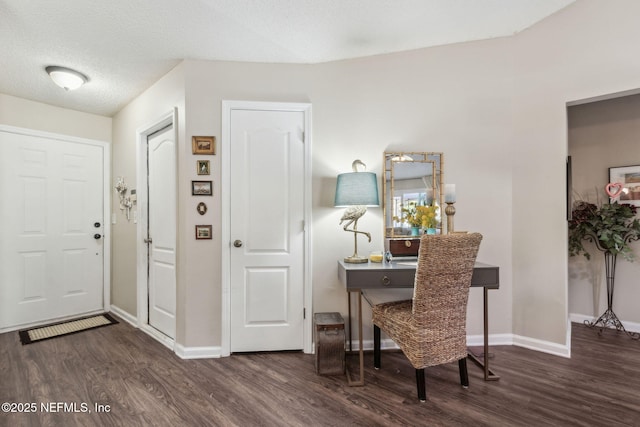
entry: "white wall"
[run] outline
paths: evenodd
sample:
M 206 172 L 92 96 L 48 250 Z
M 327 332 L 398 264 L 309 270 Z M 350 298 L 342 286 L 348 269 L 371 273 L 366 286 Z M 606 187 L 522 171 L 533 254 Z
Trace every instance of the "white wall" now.
M 352 235 L 344 232 L 338 224 L 343 210 L 332 208 L 337 173 L 348 171 L 354 158 L 362 159 L 371 170 L 381 175 L 383 151 L 388 150 L 423 151 L 443 151 L 445 181 L 457 183 L 458 199 L 456 219 L 457 228 L 481 231 L 485 236 L 479 259 L 502 266 L 502 290 L 492 293 L 492 332 L 508 333 L 511 329 L 510 248 L 510 167 L 498 154 L 508 149 L 510 112 L 509 94 L 508 69 L 497 66 L 506 62 L 504 51 L 510 42 L 503 40 L 310 66 L 193 61 L 185 61 L 187 89 L 187 135 L 221 135 L 221 101 L 227 99 L 309 102 L 313 103 L 313 265 L 314 311 L 340 311 L 346 316 L 346 293 L 337 278 L 337 260 L 352 253 Z M 188 345 L 220 344 L 220 270 L 220 197 L 213 196 L 213 241 L 204 245 L 191 239 L 184 248 L 190 264 L 186 271 Z M 371 208 L 358 227 L 373 233 L 373 243 L 360 242 L 361 253 L 383 248 L 381 208 Z M 478 334 L 482 332 L 482 299 L 480 290 L 472 290 L 469 333 Z M 183 232 L 189 236 L 198 217 L 195 211 L 195 200 L 187 200 L 187 214 Z M 212 159 L 214 187 L 219 194 L 220 159 L 228 153 L 221 152 Z M 195 166 L 187 169 L 186 181 L 195 178 Z M 498 117 L 506 124 L 497 126 L 488 119 Z M 195 156 L 187 155 L 187 165 L 195 164 Z M 467 70 L 474 67 L 479 72 L 471 76 Z
M 443 171 L 445 183 L 456 183 L 457 195 L 455 229 L 481 232 L 484 236 L 478 259 L 501 266 L 501 290 L 491 293 L 491 333 L 507 333 L 511 332 L 510 205 L 511 166 L 498 155 L 509 149 L 510 95 L 509 55 L 511 40 L 504 39 L 488 42 L 480 42 L 318 65 L 313 68 L 314 148 L 314 311 L 332 311 L 337 309 L 346 314 L 344 288 L 336 279 L 336 261 L 353 251 L 352 237 L 337 225 L 343 210 L 332 208 L 336 174 L 348 171 L 352 160 L 358 158 L 380 175 L 384 151 L 432 151 L 444 153 Z M 382 248 L 382 209 L 371 209 L 358 225 L 360 229 L 373 231 L 373 244 L 359 244 L 360 252 Z M 468 332 L 473 335 L 482 333 L 482 291 L 474 288 L 469 299 Z M 365 322 L 365 337 L 370 338 L 370 327 Z M 370 319 L 370 310 L 364 310 L 365 319 Z
M 313 103 L 313 265 L 314 311 L 340 311 L 346 315 L 346 295 L 336 276 L 336 261 L 352 249 L 352 237 L 338 226 L 341 210 L 332 208 L 336 174 L 349 170 L 352 160 L 360 157 L 372 171 L 381 172 L 382 153 L 387 150 L 443 151 L 445 182 L 457 184 L 456 228 L 483 232 L 485 236 L 478 259 L 501 266 L 501 289 L 491 293 L 490 312 L 491 333 L 515 333 L 517 343 L 562 350 L 567 343 L 567 253 L 565 207 L 565 160 L 567 153 L 567 102 L 640 87 L 640 56 L 634 54 L 640 34 L 636 19 L 640 14 L 640 3 L 632 0 L 609 2 L 582 0 L 533 27 L 513 37 L 316 65 L 288 65 L 192 61 L 183 62 L 185 87 L 185 141 L 195 134 L 221 136 L 221 100 L 230 99 L 307 102 Z M 178 329 L 186 346 L 220 346 L 220 241 L 220 199 L 215 197 L 208 219 L 214 224 L 214 240 L 202 244 L 192 238 L 196 217 L 195 201 L 181 195 L 181 254 L 178 303 L 183 323 Z M 373 244 L 361 246 L 362 253 L 382 247 L 382 217 L 380 209 L 372 209 L 360 222 L 361 229 L 373 231 Z M 125 133 L 121 123 L 129 121 L 133 115 L 146 121 L 154 116 L 128 107 L 114 118 L 114 141 L 127 146 L 132 124 Z M 184 192 L 195 175 L 195 157 L 183 145 L 180 188 Z M 473 290 L 470 301 L 468 333 L 481 333 L 481 296 Z M 212 159 L 214 191 L 218 191 L 220 159 L 227 153 L 220 153 Z M 161 93 L 143 95 L 131 105 L 153 101 L 171 104 Z M 114 284 L 114 300 L 125 301 L 131 297 L 119 284 Z M 117 165 L 112 176 L 135 172 Z M 120 151 L 113 157 L 125 161 Z M 123 244 L 131 236 L 121 235 Z M 122 276 L 124 283 L 134 278 Z M 122 153 L 132 149 L 122 146 Z
M 102 141 L 111 142 L 111 136 L 112 118 L 57 107 L 4 94 L 0 94 L 0 124 L 84 138 Z
M 573 185 L 577 198 L 595 203 L 607 203 L 608 198 L 603 189 L 609 181 L 608 167 L 640 165 L 640 94 L 615 99 L 569 107 L 569 153 L 572 157 Z M 605 311 L 607 302 L 604 272 L 604 259 L 592 243 L 587 245 L 592 258 L 591 262 L 582 256 L 569 258 L 569 310 L 571 314 L 583 318 L 597 317 Z M 637 303 L 640 299 L 640 289 L 637 284 L 640 273 L 640 242 L 632 242 L 631 245 L 636 255 L 636 262 L 632 263 L 618 257 L 613 305 L 614 310 L 628 329 L 630 324 L 640 324 L 640 313 Z
M 196 159 L 209 159 L 211 163 L 211 177 L 215 195 L 207 201 L 209 209 L 204 218 L 195 211 L 200 198 L 188 196 L 184 201 L 185 213 L 180 231 L 186 236 L 183 255 L 186 260 L 183 279 L 186 284 L 184 290 L 186 347 L 221 346 L 221 304 L 222 294 L 221 271 L 221 193 L 226 190 L 220 187 L 222 158 L 229 154 L 221 151 L 221 100 L 258 100 L 308 102 L 308 68 L 304 66 L 268 64 L 254 64 L 227 62 L 185 61 L 186 101 L 187 121 L 185 130 L 188 140 L 194 135 L 215 135 L 217 140 L 217 154 L 213 156 L 193 156 L 190 150 L 184 152 L 183 160 L 186 172 L 182 176 L 181 188 L 188 188 L 192 179 L 203 179 L 196 174 Z M 195 224 L 213 224 L 212 239 L 196 241 L 193 236 Z
M 567 231 L 565 217 L 565 162 L 567 151 L 567 127 L 566 104 L 573 101 L 640 88 L 640 57 L 629 53 L 634 51 L 640 38 L 640 30 L 636 18 L 640 13 L 640 3 L 629 0 L 610 2 L 583 0 L 575 3 L 516 37 L 514 118 L 513 151 L 513 246 L 514 294 L 513 305 L 514 317 L 513 330 L 516 335 L 561 343 L 566 332 L 561 323 L 567 319 Z
M 182 65 L 179 65 L 115 115 L 113 119 L 113 165 L 112 170 L 113 188 L 119 176 L 123 176 L 130 190 L 136 188 L 136 141 L 137 131 L 141 131 L 157 122 L 159 118 L 177 108 L 178 112 L 178 150 L 190 149 L 190 143 L 186 144 L 184 138 L 184 119 L 185 115 L 184 100 L 184 75 Z M 133 210 L 129 221 L 119 208 L 114 190 L 113 196 L 112 213 L 116 218 L 117 223 L 112 225 L 113 238 L 112 247 L 112 304 L 133 316 L 137 316 L 136 251 L 136 226 L 133 219 Z M 178 219 L 183 211 L 185 187 L 178 188 L 179 206 Z M 182 342 L 185 332 L 178 321 L 176 341 Z M 183 281 L 179 282 L 178 302 L 182 294 Z M 177 310 L 182 313 L 185 306 L 178 304 Z M 182 166 L 178 164 L 178 174 L 184 173 Z M 180 263 L 182 259 L 179 253 L 177 262 Z M 178 265 L 178 275 L 183 268 Z M 134 205 L 134 210 L 138 207 Z

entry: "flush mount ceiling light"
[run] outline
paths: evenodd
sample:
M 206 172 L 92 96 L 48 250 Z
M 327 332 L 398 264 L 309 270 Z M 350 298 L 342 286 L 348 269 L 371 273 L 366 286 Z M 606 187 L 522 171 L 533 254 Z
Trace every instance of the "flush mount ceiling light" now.
M 89 80 L 88 78 L 80 72 L 67 68 L 58 66 L 47 66 L 45 69 L 55 84 L 63 88 L 68 91 L 77 89 Z

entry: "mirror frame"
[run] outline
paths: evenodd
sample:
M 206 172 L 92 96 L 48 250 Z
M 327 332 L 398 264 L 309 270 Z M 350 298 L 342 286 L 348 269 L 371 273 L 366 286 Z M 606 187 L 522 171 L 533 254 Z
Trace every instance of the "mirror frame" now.
M 390 239 L 411 238 L 411 236 L 404 234 L 396 234 L 391 218 L 387 218 L 393 215 L 390 210 L 392 205 L 391 201 L 394 199 L 395 187 L 395 168 L 400 164 L 408 162 L 430 163 L 433 169 L 432 180 L 431 184 L 434 189 L 434 200 L 437 200 L 440 207 L 440 222 L 438 226 L 441 233 L 443 232 L 444 210 L 444 162 L 443 153 L 439 152 L 384 152 L 383 163 L 382 185 L 383 235 L 385 240 Z

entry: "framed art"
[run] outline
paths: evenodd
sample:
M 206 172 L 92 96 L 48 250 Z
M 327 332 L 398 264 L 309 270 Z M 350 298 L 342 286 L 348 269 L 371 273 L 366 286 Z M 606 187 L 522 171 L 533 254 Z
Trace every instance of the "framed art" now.
M 609 183 L 607 186 L 607 192 L 610 196 L 610 202 L 626 203 L 640 207 L 640 165 L 634 165 L 636 166 L 614 167 L 609 168 Z
M 196 154 L 215 155 L 215 136 L 192 136 L 192 153 Z
M 196 240 L 208 239 L 212 239 L 212 225 L 196 225 L 195 228 L 195 234 Z
M 196 161 L 197 165 L 197 174 L 200 175 L 210 175 L 210 161 L 208 160 L 198 160 Z
M 192 195 L 201 196 L 213 196 L 212 187 L 212 181 L 192 181 Z
M 196 210 L 200 215 L 204 215 L 207 211 L 207 207 L 205 203 L 204 202 L 200 202 L 197 206 Z

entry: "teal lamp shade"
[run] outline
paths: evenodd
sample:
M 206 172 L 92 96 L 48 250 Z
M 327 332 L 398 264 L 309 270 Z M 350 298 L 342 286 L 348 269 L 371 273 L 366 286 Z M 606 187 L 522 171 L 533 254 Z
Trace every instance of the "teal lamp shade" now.
M 375 173 L 371 172 L 351 172 L 338 175 L 337 180 L 334 206 L 339 207 L 352 206 L 356 205 L 361 206 L 379 206 L 378 190 L 377 185 L 377 178 Z

